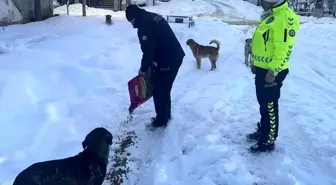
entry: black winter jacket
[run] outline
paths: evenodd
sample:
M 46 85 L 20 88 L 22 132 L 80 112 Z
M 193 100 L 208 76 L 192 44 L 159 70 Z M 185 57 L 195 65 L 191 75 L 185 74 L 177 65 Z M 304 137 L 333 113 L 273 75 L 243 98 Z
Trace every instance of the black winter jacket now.
M 140 16 L 136 18 L 134 26 L 136 28 L 138 28 L 138 37 L 141 45 L 141 49 L 143 54 L 140 71 L 146 72 L 151 66 L 153 62 L 157 62 L 157 67 L 162 68 L 168 69 L 180 66 L 182 61 L 181 59 L 185 56 L 185 54 L 180 44 L 173 31 L 165 19 L 161 16 L 155 13 L 149 12 L 143 10 L 140 15 Z

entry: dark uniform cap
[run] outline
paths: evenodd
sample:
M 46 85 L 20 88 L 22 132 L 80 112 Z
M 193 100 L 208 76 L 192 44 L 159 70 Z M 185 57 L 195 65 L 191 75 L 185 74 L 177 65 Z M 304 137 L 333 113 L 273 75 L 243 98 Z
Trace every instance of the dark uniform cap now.
M 132 4 L 133 5 L 129 5 L 126 9 L 125 11 L 126 15 L 126 19 L 129 21 L 130 21 L 135 18 L 137 18 L 140 14 L 142 10 L 141 8 L 136 5 Z

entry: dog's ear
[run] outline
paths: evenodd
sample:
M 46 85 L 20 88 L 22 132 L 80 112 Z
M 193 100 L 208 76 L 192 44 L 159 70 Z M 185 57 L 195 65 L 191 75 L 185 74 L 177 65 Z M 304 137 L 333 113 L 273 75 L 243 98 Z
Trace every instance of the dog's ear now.
M 82 143 L 83 150 L 84 149 L 87 147 L 87 143 L 85 139 Z
M 252 39 L 253 38 L 247 38 L 246 40 L 245 38 L 245 43 L 251 43 Z
M 85 138 L 83 142 L 82 141 L 82 145 L 83 149 L 87 148 L 89 144 L 88 142 L 89 142 L 91 136 L 90 132 Z

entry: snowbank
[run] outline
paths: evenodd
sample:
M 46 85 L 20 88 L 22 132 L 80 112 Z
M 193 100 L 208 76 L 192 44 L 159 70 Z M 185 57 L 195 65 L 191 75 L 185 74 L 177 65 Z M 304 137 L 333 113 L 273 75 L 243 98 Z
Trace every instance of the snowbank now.
M 112 15 L 114 17 L 125 17 L 124 12 L 115 12 L 111 10 L 99 8 L 86 7 L 86 14 L 89 16 L 104 16 L 108 14 Z M 82 15 L 82 4 L 78 3 L 76 4 L 71 4 L 69 7 L 69 14 L 72 15 Z M 64 6 L 60 6 L 54 9 L 54 13 L 57 14 L 65 14 L 67 13 L 67 9 L 66 5 L 62 5 Z
M 19 22 L 23 20 L 23 18 L 21 14 L 17 8 L 16 7 L 11 0 L 6 0 L 8 1 L 1 0 L 0 3 L 0 26 L 2 23 L 6 23 L 4 24 Z
M 138 66 L 134 64 L 139 62 L 132 57 L 141 57 L 138 45 L 130 44 L 138 41 L 135 31 L 128 22 L 121 23 L 118 30 L 103 24 L 97 18 L 67 17 L 60 16 L 43 22 L 24 25 L 16 25 L 0 31 L 0 39 L 3 43 L 4 54 L 0 55 L 0 87 L 1 91 L 0 108 L 0 135 L 1 139 L 0 152 L 0 184 L 11 181 L 18 172 L 33 162 L 55 158 L 60 158 L 73 155 L 81 151 L 81 143 L 87 133 L 96 126 L 102 126 L 108 128 L 118 123 L 126 117 L 128 105 L 127 80 L 137 73 Z M 132 56 L 121 52 L 126 48 L 134 51 Z M 120 37 L 120 32 L 130 36 Z
M 301 23 L 305 23 L 310 22 L 318 24 L 324 24 L 335 23 L 336 19 L 331 17 L 324 17 L 320 18 L 309 16 L 311 17 L 305 16 L 299 16 L 300 18 Z
M 156 5 L 154 6 L 143 7 L 144 9 L 164 15 L 190 15 L 209 14 L 213 13 L 216 9 L 208 3 L 201 0 L 196 1 L 188 0 L 172 0 L 168 2 L 156 2 Z M 124 11 L 113 12 L 112 10 L 104 9 L 87 7 L 87 15 L 97 15 L 101 16 L 103 15 L 110 14 L 114 17 L 125 17 L 125 15 Z M 74 4 L 69 6 L 69 14 L 74 15 L 82 15 L 82 4 Z M 55 13 L 62 14 L 66 14 L 66 5 L 63 5 L 65 6 L 57 7 L 54 11 Z
M 190 15 L 194 16 L 202 14 L 209 14 L 214 13 L 216 9 L 208 3 L 202 0 L 172 0 L 168 2 L 164 2 L 156 1 L 157 5 L 153 6 L 144 7 L 144 9 L 162 14 L 163 15 L 177 15 L 190 16 Z

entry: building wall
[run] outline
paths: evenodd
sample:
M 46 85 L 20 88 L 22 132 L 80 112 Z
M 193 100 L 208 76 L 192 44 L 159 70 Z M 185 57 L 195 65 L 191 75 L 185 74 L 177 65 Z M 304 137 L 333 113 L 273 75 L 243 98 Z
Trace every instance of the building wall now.
M 326 8 L 329 10 L 334 12 L 335 10 L 336 12 L 336 0 L 325 0 Z
M 258 5 L 260 4 L 260 0 L 244 0 L 242 1 L 247 1 L 253 4 Z
M 33 21 L 33 20 L 35 16 L 35 0 L 12 0 L 13 2 L 16 6 L 20 12 L 23 17 L 23 21 L 24 23 Z
M 0 26 L 3 26 L 15 23 L 21 23 L 23 18 L 20 12 L 16 7 L 12 1 L 10 0 L 0 0 Z
M 21 14 L 23 18 L 22 21 L 22 23 L 26 23 L 39 20 L 44 20 L 53 16 L 53 0 L 10 0 L 8 1 L 12 1 Z M 40 16 L 40 19 L 37 18 Z M 39 3 L 39 6 L 35 6 L 38 5 Z M 38 17 L 35 16 L 37 15 Z M 39 13 L 40 11 L 40 15 Z
M 48 19 L 49 18 L 53 16 L 53 0 L 41 0 L 41 10 L 42 20 Z

